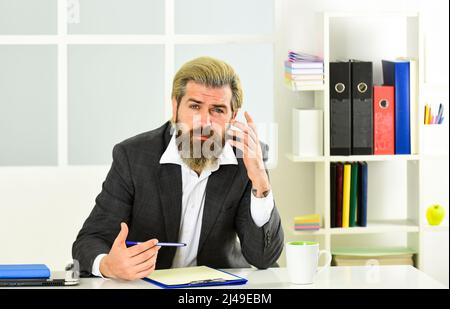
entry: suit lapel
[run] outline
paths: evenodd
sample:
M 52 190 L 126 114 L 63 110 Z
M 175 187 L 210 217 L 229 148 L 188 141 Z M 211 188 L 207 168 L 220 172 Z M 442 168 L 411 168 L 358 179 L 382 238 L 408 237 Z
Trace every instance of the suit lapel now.
M 182 200 L 182 185 L 181 166 L 174 164 L 162 164 L 159 168 L 159 177 L 158 181 L 160 198 L 161 198 L 161 204 L 164 220 L 167 238 L 166 242 L 178 242 L 180 222 L 181 218 Z
M 200 252 L 207 238 L 213 227 L 222 208 L 226 198 L 234 181 L 234 178 L 238 169 L 238 165 L 221 165 L 220 168 L 209 176 L 206 188 L 205 204 L 204 206 L 202 224 L 201 233 L 199 242 L 198 253 Z
M 158 178 L 156 181 L 158 184 L 159 192 L 167 239 L 165 240 L 168 242 L 178 242 L 180 222 L 181 218 L 182 200 L 182 185 L 181 166 L 174 164 L 159 164 L 158 174 Z M 164 133 L 161 155 L 167 147 L 171 138 L 171 128 L 170 123 L 168 123 Z

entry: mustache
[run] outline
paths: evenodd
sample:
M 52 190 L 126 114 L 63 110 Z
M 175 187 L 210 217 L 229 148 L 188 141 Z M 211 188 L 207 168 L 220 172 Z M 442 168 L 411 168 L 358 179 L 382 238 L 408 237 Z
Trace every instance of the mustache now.
M 177 128 L 176 133 L 176 137 L 184 136 L 189 135 L 191 139 L 195 136 L 206 136 L 209 138 L 213 137 L 227 139 L 232 137 L 230 136 L 226 133 L 228 131 L 225 129 L 221 129 L 217 130 L 215 129 L 211 126 L 207 126 L 205 127 L 198 127 L 188 130 L 190 131 L 185 131 L 184 132 L 182 128 Z

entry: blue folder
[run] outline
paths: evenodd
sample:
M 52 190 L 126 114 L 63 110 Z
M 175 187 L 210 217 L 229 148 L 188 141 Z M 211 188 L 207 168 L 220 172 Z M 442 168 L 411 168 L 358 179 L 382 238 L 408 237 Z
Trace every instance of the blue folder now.
M 143 280 L 151 283 L 163 288 L 171 289 L 180 288 L 188 288 L 201 287 L 210 286 L 233 285 L 239 285 L 246 284 L 248 280 L 222 270 L 217 270 L 219 271 L 232 276 L 236 278 L 231 280 L 201 280 L 182 284 L 172 285 L 165 284 L 161 282 L 148 278 L 143 278 Z
M 382 60 L 384 86 L 385 85 L 394 86 L 395 90 L 395 154 L 411 154 L 410 131 L 410 66 L 409 61 L 403 61 L 399 60 L 395 61 Z
M 50 269 L 46 265 L 42 264 L 9 264 L 7 265 L 0 265 L 0 279 L 24 279 L 45 278 L 50 278 Z

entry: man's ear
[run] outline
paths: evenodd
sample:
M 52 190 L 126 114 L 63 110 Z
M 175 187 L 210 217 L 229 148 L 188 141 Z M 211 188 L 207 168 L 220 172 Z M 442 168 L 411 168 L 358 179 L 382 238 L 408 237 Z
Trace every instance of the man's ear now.
M 177 114 L 177 110 L 178 106 L 177 101 L 175 97 L 173 97 L 172 100 L 172 122 L 175 123 Z

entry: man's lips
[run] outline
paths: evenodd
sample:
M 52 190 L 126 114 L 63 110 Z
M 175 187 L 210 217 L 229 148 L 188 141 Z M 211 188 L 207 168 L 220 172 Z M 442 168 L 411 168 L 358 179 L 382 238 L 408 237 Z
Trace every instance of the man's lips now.
M 200 135 L 196 136 L 197 138 L 198 139 L 202 140 L 206 140 L 211 136 L 207 135 Z

